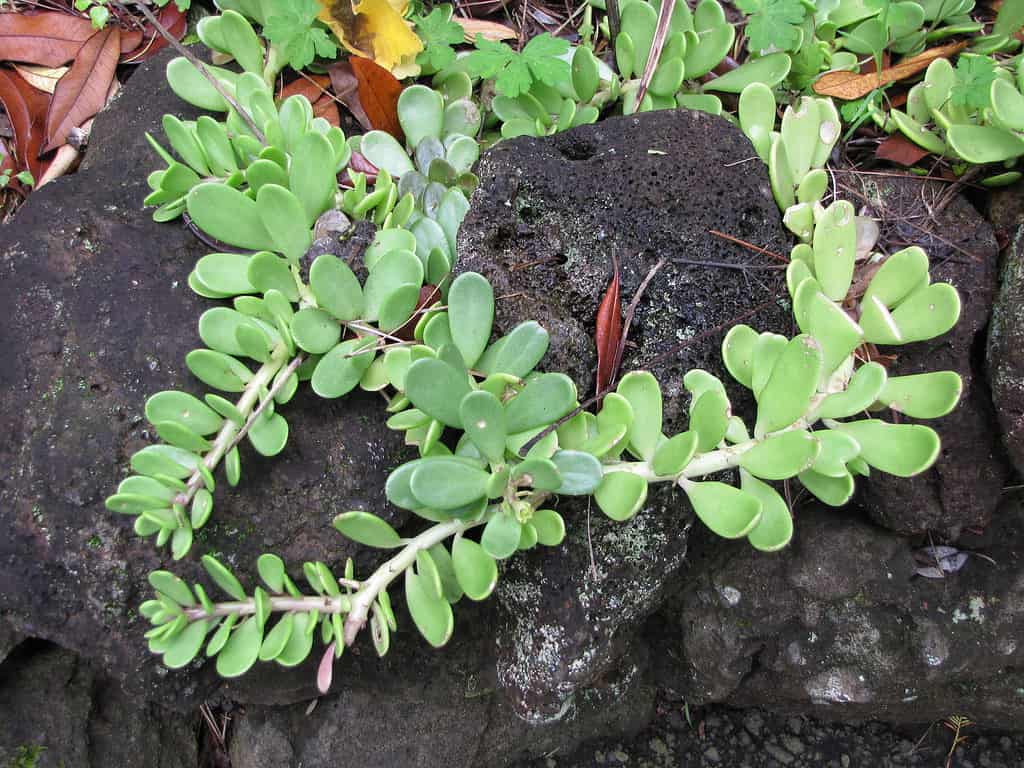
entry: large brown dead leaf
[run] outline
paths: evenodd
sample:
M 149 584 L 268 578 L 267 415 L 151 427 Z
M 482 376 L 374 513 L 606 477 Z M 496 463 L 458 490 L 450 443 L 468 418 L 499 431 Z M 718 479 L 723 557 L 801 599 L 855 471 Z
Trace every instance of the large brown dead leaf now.
M 484 39 L 496 42 L 518 38 L 518 33 L 512 28 L 500 23 L 481 19 L 458 17 L 453 17 L 452 20 L 463 28 L 465 42 L 470 43 L 475 41 L 477 33 L 481 35 Z
M 328 69 L 332 89 L 335 95 L 342 103 L 365 131 L 373 130 L 373 127 L 360 101 L 358 90 L 360 85 L 349 60 L 335 62 Z
M 27 169 L 38 179 L 43 165 L 38 157 L 43 141 L 45 118 L 48 109 L 49 97 L 44 93 L 33 88 L 20 77 L 4 69 L 0 69 L 0 99 L 11 123 L 14 134 L 14 147 L 13 152 L 18 162 L 19 167 Z
M 0 13 L 0 60 L 25 62 L 51 67 L 60 66 L 73 59 L 81 47 L 95 32 L 88 19 L 61 13 L 47 12 L 32 14 L 13 12 Z
M 877 88 L 912 76 L 926 69 L 931 62 L 939 58 L 946 58 L 955 54 L 968 45 L 967 40 L 930 49 L 890 67 L 884 69 L 879 73 L 858 74 L 851 72 L 830 72 L 823 75 L 815 82 L 813 88 L 816 93 L 844 100 L 852 100 L 862 98 Z
M 294 80 L 283 87 L 277 97 L 280 102 L 296 94 L 305 96 L 312 105 L 323 96 L 331 82 L 330 78 L 326 75 L 307 75 L 303 73 Z
M 46 121 L 46 140 L 42 152 L 47 152 L 64 144 L 70 131 L 92 117 L 105 106 L 109 89 L 114 78 L 120 54 L 120 29 L 112 25 L 97 32 L 83 45 L 70 69 L 59 81 L 53 95 Z
M 622 313 L 620 299 L 620 277 L 617 259 L 613 258 L 613 276 L 599 307 L 595 327 L 595 341 L 597 352 L 596 394 L 600 397 L 602 392 L 612 383 L 617 374 L 622 354 Z
M 126 52 L 121 63 L 129 64 L 140 63 L 152 57 L 169 44 L 152 26 L 147 23 L 144 33 L 137 37 L 130 32 L 132 40 L 137 40 L 134 47 Z M 156 12 L 156 18 L 173 38 L 180 41 L 184 36 L 187 30 L 187 15 L 176 7 L 172 1 Z M 122 50 L 126 49 L 122 40 Z M 122 39 L 126 34 L 122 32 Z
M 368 59 L 352 56 L 349 61 L 357 83 L 359 101 L 372 127 L 389 133 L 401 142 L 405 137 L 398 120 L 397 103 L 402 90 L 401 83 L 387 70 Z
M 922 148 L 899 133 L 888 136 L 876 149 L 876 158 L 896 163 L 907 167 L 912 166 L 931 153 Z

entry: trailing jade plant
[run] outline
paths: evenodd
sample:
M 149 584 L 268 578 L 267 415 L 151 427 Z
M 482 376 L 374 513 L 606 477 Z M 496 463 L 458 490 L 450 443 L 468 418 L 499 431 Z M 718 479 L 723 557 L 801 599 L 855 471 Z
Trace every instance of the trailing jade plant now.
M 388 425 L 417 456 L 390 471 L 384 490 L 390 504 L 413 514 L 400 532 L 373 509 L 338 514 L 333 527 L 355 543 L 392 552 L 374 571 L 357 575 L 351 559 L 337 572 L 321 561 L 290 568 L 274 553 L 263 554 L 255 564 L 261 584 L 248 586 L 210 553 L 200 559 L 223 599 L 162 569 L 149 575 L 155 596 L 141 605 L 150 649 L 173 669 L 205 654 L 225 677 L 241 676 L 259 660 L 294 667 L 309 656 L 318 637 L 324 647 L 317 683 L 329 688 L 332 664 L 368 624 L 373 646 L 383 656 L 398 623 L 390 595 L 401 589 L 411 621 L 432 646 L 445 645 L 453 630 L 453 605 L 488 598 L 498 581 L 501 561 L 538 546 L 559 546 L 566 524 L 556 508 L 562 496 L 590 497 L 608 518 L 624 522 L 641 513 L 652 483 L 677 486 L 710 531 L 770 553 L 787 546 L 793 534 L 793 515 L 777 484 L 794 480 L 827 505 L 843 506 L 854 493 L 854 477 L 880 471 L 905 478 L 930 468 L 939 455 L 939 436 L 927 425 L 878 419 L 886 409 L 918 420 L 942 417 L 958 403 L 962 382 L 952 371 L 894 377 L 864 353 L 872 345 L 896 346 L 939 337 L 957 322 L 961 303 L 952 285 L 930 282 L 928 256 L 918 247 L 859 260 L 861 223 L 846 200 L 824 205 L 828 177 L 823 169 L 841 130 L 832 101 L 807 97 L 785 109 L 777 131 L 775 87 L 790 73 L 790 54 L 764 51 L 718 81 L 718 92 L 739 92 L 739 123 L 768 167 L 772 188 L 787 225 L 802 240 L 792 250 L 786 278 L 798 333 L 792 338 L 738 324 L 725 335 L 721 354 L 728 374 L 752 393 L 757 408 L 749 422 L 734 412 L 724 382 L 705 370 L 689 370 L 681 380 L 691 398 L 685 430 L 666 429 L 661 385 L 649 371 L 626 372 L 589 412 L 569 376 L 540 369 L 551 339 L 543 326 L 527 320 L 494 339 L 495 295 L 482 274 L 454 274 L 457 231 L 469 204 L 480 142 L 525 133 L 541 135 L 595 119 L 622 92 L 625 111 L 696 102 L 713 112 L 722 105 L 694 80 L 714 68 L 735 41 L 716 1 L 704 0 L 693 14 L 680 3 L 659 62 L 649 62 L 656 11 L 643 0 L 629 0 L 615 54 L 624 84 L 584 46 L 558 53 L 565 79 L 550 83 L 555 55 L 495 50 L 481 60 L 426 48 L 436 85 L 406 87 L 397 107 L 406 145 L 378 130 L 351 139 L 313 117 L 309 102 L 299 95 L 276 104 L 245 17 L 227 12 L 203 25 L 203 40 L 240 60 L 241 75 L 209 68 L 222 87 L 214 87 L 188 59 L 172 61 L 167 78 L 186 101 L 227 116 L 163 122 L 172 153 L 152 141 L 168 167 L 151 175 L 149 203 L 163 221 L 185 212 L 202 236 L 230 247 L 200 258 L 188 279 L 194 292 L 231 303 L 210 308 L 198 320 L 203 347 L 186 356 L 188 369 L 213 391 L 199 398 L 181 391 L 158 392 L 146 402 L 145 415 L 162 442 L 141 448 L 107 507 L 134 518 L 135 530 L 183 559 L 212 515 L 218 475 L 234 487 L 242 482 L 242 444 L 267 457 L 287 449 L 287 404 L 302 386 L 329 400 L 360 389 L 381 393 Z M 378 228 L 370 247 L 346 260 L 317 248 L 317 227 L 340 218 L 371 221 Z M 654 72 L 649 92 L 641 96 L 633 74 Z M 424 28 L 451 21 L 444 11 Z

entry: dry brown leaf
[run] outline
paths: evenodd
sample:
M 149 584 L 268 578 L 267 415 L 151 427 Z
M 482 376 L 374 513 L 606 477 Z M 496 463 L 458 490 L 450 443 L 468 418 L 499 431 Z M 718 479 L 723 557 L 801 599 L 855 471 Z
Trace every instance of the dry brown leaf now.
M 879 73 L 860 74 L 851 72 L 830 72 L 823 75 L 813 84 L 814 91 L 820 95 L 830 96 L 843 100 L 852 100 L 861 98 L 877 88 L 909 77 L 927 68 L 934 59 L 951 57 L 967 46 L 967 40 L 930 49 L 883 70 Z
M 9 118 L 14 134 L 13 151 L 19 162 L 21 168 L 30 170 L 35 178 L 39 178 L 42 170 L 42 164 L 38 157 L 43 140 L 43 132 L 49 97 L 45 94 L 33 88 L 25 81 L 8 70 L 0 69 L 0 100 Z
M 912 166 L 931 153 L 914 143 L 899 133 L 888 136 L 876 149 L 876 158 L 896 163 L 907 167 Z
M 80 150 L 70 144 L 65 144 L 58 149 L 53 160 L 40 179 L 38 179 L 34 189 L 38 189 L 65 174 L 74 166 L 80 156 Z M 91 131 L 93 119 L 89 118 L 81 127 L 81 131 L 87 136 Z
M 340 114 L 337 103 L 330 94 L 324 93 L 323 96 L 312 104 L 314 117 L 324 117 L 333 127 L 340 127 Z
M 52 99 L 46 121 L 46 143 L 42 151 L 47 152 L 64 144 L 71 129 L 80 126 L 105 106 L 109 89 L 114 78 L 120 54 L 120 29 L 112 25 L 97 32 L 83 45 L 69 71 L 59 82 Z
M 26 62 L 49 66 L 60 66 L 74 58 L 84 42 L 96 32 L 87 19 L 62 13 L 48 12 L 33 14 L 14 12 L 2 12 L 0 16 L 0 60 Z
M 359 82 L 349 61 L 345 60 L 333 63 L 328 69 L 331 80 L 331 85 L 335 95 L 344 105 L 364 130 L 368 131 L 372 130 L 373 126 L 361 103 L 359 95 Z
M 404 134 L 398 120 L 397 105 L 402 89 L 401 83 L 386 69 L 367 59 L 351 56 L 349 62 L 357 80 L 359 101 L 373 128 L 387 131 L 400 142 L 404 141 Z
M 21 65 L 15 64 L 14 68 L 23 79 L 37 89 L 52 95 L 60 78 L 68 71 L 68 67 L 61 67 L 51 68 L 35 65 Z
M 455 17 L 451 20 L 463 27 L 465 41 L 469 43 L 474 42 L 478 33 L 486 40 L 497 42 L 518 37 L 517 32 L 508 26 L 495 22 L 478 19 Z
M 293 95 L 303 95 L 311 104 L 315 104 L 325 93 L 331 81 L 329 76 L 316 74 L 309 75 L 303 74 L 283 87 L 277 97 L 280 102 Z

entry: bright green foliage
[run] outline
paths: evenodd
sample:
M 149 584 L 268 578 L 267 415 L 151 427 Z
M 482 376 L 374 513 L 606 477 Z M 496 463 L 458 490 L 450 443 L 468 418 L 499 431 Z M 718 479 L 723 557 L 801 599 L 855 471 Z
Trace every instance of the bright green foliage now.
M 283 51 L 289 65 L 298 71 L 312 62 L 315 56 L 333 59 L 337 53 L 337 47 L 325 28 L 314 25 L 321 6 L 316 0 L 270 0 L 267 18 L 263 30 L 266 37 L 276 46 Z
M 987 57 L 977 56 L 960 56 L 955 69 L 956 81 L 950 92 L 951 105 L 977 109 L 987 107 L 989 103 L 990 86 L 996 78 L 995 66 L 992 60 Z
M 414 18 L 417 33 L 424 43 L 424 49 L 417 57 L 418 64 L 433 71 L 441 70 L 450 65 L 455 59 L 455 52 L 452 46 L 462 42 L 464 33 L 460 25 L 452 21 L 453 10 L 450 4 L 434 5 L 428 15 Z
M 568 64 L 559 57 L 568 51 L 568 42 L 544 33 L 531 39 L 519 53 L 505 43 L 489 41 L 478 35 L 475 43 L 476 48 L 467 59 L 467 67 L 472 75 L 494 80 L 498 92 L 512 98 L 528 91 L 535 80 L 553 86 L 570 75 Z
M 759 53 L 773 49 L 780 50 L 794 50 L 799 44 L 802 38 L 800 26 L 807 14 L 807 7 L 799 0 L 742 0 L 735 5 L 748 16 L 747 25 L 745 29 L 748 39 L 748 46 L 751 51 Z

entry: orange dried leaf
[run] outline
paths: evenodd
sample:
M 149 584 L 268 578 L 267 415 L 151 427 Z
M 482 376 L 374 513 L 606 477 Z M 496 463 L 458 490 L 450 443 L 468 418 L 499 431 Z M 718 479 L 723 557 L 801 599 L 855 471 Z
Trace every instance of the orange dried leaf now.
M 400 141 L 404 141 L 404 135 L 398 120 L 397 104 L 402 87 L 399 81 L 387 70 L 368 59 L 357 57 L 350 57 L 350 63 L 357 82 L 359 102 L 373 128 L 388 132 Z
M 331 81 L 327 75 L 301 75 L 283 87 L 277 97 L 280 102 L 295 94 L 305 96 L 311 104 L 315 104 L 325 93 Z
M 404 16 L 408 9 L 408 0 L 362 0 L 354 3 L 349 0 L 326 0 L 318 18 L 326 23 L 345 48 L 357 55 L 371 59 L 385 69 L 400 77 L 418 74 L 419 68 L 415 61 L 417 54 L 423 50 L 422 42 Z
M 931 153 L 918 146 L 901 134 L 897 133 L 889 136 L 879 145 L 876 151 L 876 158 L 890 161 L 905 166 L 912 166 Z
M 864 97 L 877 88 L 912 76 L 926 69 L 931 62 L 939 58 L 946 58 L 957 53 L 968 45 L 967 40 L 930 49 L 890 67 L 885 68 L 879 73 L 858 74 L 851 72 L 830 72 L 823 75 L 815 82 L 813 88 L 816 93 L 844 100 L 852 100 Z
M 95 33 L 82 47 L 69 71 L 60 79 L 55 90 L 46 119 L 46 142 L 42 151 L 47 152 L 64 144 L 70 131 L 92 117 L 105 106 L 120 56 L 120 29 L 112 25 Z
M 464 29 L 464 39 L 468 43 L 475 41 L 477 33 L 485 39 L 494 42 L 518 38 L 517 32 L 508 26 L 495 22 L 480 19 L 453 17 L 452 21 L 457 23 Z

